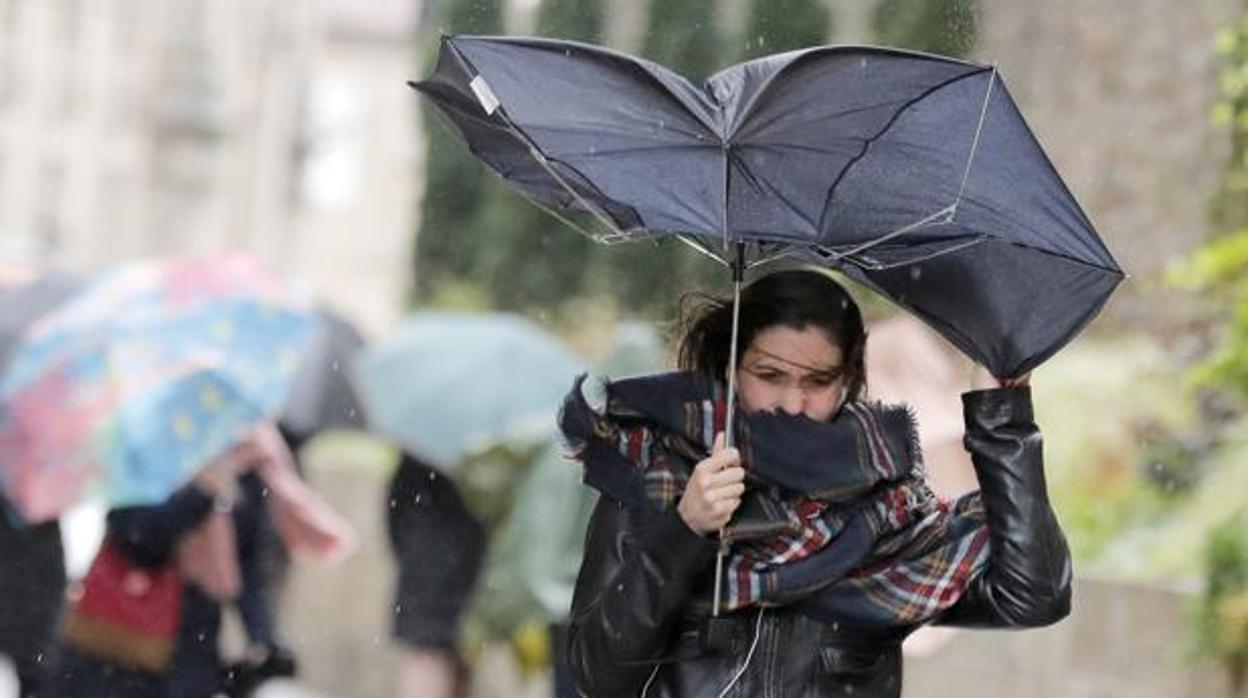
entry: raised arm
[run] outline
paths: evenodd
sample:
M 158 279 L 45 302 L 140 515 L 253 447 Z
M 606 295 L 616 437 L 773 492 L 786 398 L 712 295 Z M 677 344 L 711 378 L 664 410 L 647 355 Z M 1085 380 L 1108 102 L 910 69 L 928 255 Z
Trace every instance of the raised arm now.
M 990 553 L 987 571 L 975 580 L 962 599 L 937 621 L 942 624 L 975 627 L 1034 627 L 1052 624 L 1069 614 L 1071 601 L 1071 561 L 1066 541 L 1049 501 L 1043 469 L 1042 439 L 1033 417 L 1030 387 L 1010 387 L 969 392 L 963 395 L 966 449 L 970 452 L 980 486 L 990 532 Z

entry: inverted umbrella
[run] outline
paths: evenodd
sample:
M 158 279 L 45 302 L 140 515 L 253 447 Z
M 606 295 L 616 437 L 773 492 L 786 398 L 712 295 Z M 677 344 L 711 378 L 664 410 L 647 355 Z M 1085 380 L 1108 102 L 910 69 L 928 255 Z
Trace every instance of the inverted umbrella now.
M 927 54 L 872 47 L 821 47 L 779 54 L 732 66 L 697 85 L 663 66 L 596 46 L 557 40 L 503 37 L 449 36 L 443 39 L 436 67 L 428 80 L 412 85 L 432 102 L 474 153 L 519 192 L 602 242 L 676 238 L 731 266 L 737 299 L 745 268 L 781 255 L 798 255 L 839 270 L 908 309 L 998 377 L 1025 374 L 1063 346 L 1095 316 L 1124 275 L 1029 130 L 994 67 Z M 735 370 L 729 369 L 727 443 L 732 444 Z M 730 366 L 735 366 L 737 321 L 734 314 Z M 587 219 L 598 232 L 578 225 Z
M 12 356 L 0 390 L 6 409 L 0 417 L 0 485 L 24 517 L 35 522 L 55 517 L 88 493 L 102 493 L 114 506 L 158 502 L 234 443 L 246 429 L 277 411 L 285 399 L 304 344 L 313 329 L 311 314 L 286 298 L 280 287 L 245 257 L 201 261 L 131 264 L 103 276 L 30 328 Z
M 357 382 L 370 428 L 441 468 L 450 470 L 468 453 L 498 440 L 547 438 L 554 429 L 554 415 L 573 377 L 584 370 L 582 362 L 567 350 L 559 340 L 524 318 L 511 314 L 427 312 L 410 317 L 392 337 L 365 350 L 356 367 Z
M 560 214 L 589 214 L 601 241 L 676 237 L 727 263 L 751 264 L 778 254 L 796 254 L 840 270 L 907 308 L 997 376 L 1022 375 L 1058 350 L 1091 320 L 1124 276 L 1028 128 L 994 67 L 927 54 L 872 47 L 821 47 L 775 55 L 726 68 L 699 86 L 660 65 L 595 46 L 559 40 L 504 37 L 450 36 L 443 39 L 437 64 L 430 78 L 414 85 L 441 112 L 476 155 L 529 199 Z

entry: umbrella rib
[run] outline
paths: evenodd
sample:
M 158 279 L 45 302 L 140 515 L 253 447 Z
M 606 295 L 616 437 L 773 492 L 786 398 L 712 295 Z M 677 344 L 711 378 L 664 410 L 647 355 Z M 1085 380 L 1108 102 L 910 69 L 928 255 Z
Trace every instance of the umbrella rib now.
M 836 190 L 849 172 L 867 153 L 872 145 L 890 131 L 904 113 L 909 109 L 933 94 L 951 85 L 966 79 L 979 75 L 992 68 L 983 68 L 978 70 L 959 75 L 932 86 L 901 105 L 885 124 L 874 134 L 864 139 L 858 153 L 847 162 L 829 187 L 825 199 L 824 211 L 819 222 L 819 231 L 823 230 L 826 222 L 826 218 L 831 208 L 829 204 Z
M 977 150 L 986 117 L 986 113 L 998 74 L 996 66 L 994 64 L 989 80 L 976 129 L 973 139 L 971 149 L 967 159 L 958 193 L 953 204 L 955 215 L 956 210 L 962 199 Z
M 923 227 L 943 217 L 949 222 L 954 212 L 954 205 L 950 205 L 918 220 L 903 226 L 874 239 L 859 244 L 843 252 L 837 252 L 828 248 L 820 246 L 819 247 L 826 250 L 831 254 L 834 262 L 860 253 L 904 234 Z
M 705 255 L 722 264 L 729 265 L 728 261 L 719 256 L 707 245 L 692 235 L 686 234 L 677 234 L 675 237 L 698 252 Z

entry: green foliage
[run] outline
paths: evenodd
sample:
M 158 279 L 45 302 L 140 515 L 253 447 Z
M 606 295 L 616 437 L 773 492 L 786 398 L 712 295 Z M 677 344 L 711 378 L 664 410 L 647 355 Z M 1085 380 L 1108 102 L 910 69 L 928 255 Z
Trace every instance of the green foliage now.
M 432 108 L 423 111 L 426 137 L 426 185 L 420 213 L 420 228 L 416 236 L 414 266 L 416 299 L 425 301 L 434 296 L 442 285 L 467 273 L 482 249 L 484 240 L 470 233 L 473 219 L 483 201 L 487 175 L 483 167 L 453 135 L 450 127 L 440 123 Z M 502 32 L 502 0 L 448 0 L 445 16 L 440 24 L 441 32 L 494 34 Z M 432 35 L 424 51 L 424 73 L 429 73 L 436 59 L 439 37 Z
M 655 0 L 650 6 L 647 30 L 641 55 L 662 64 L 695 81 L 704 79 L 717 69 L 717 41 L 714 14 L 715 4 L 713 0 L 695 0 L 663 1 Z
M 831 27 L 826 3 L 816 0 L 755 0 L 751 3 L 750 14 L 745 36 L 743 60 L 784 51 L 821 45 L 825 43 Z
M 1248 677 L 1248 517 L 1242 514 L 1228 519 L 1215 529 L 1207 540 L 1204 551 L 1205 589 L 1193 607 L 1191 628 L 1193 649 L 1201 656 L 1215 659 L 1225 667 L 1230 675 L 1233 689 L 1238 695 Z
M 1214 121 L 1228 129 L 1231 147 L 1223 186 L 1213 203 L 1213 216 L 1215 224 L 1224 229 L 1248 227 L 1248 12 L 1244 12 L 1237 22 L 1219 32 L 1216 42 L 1217 51 L 1224 61 L 1219 80 L 1221 97 L 1214 110 Z
M 604 10 L 602 0 L 542 0 L 538 13 L 537 34 L 544 36 L 594 43 L 598 41 L 603 31 Z
M 975 0 L 880 0 L 876 6 L 873 17 L 873 29 L 878 42 L 887 45 L 956 57 L 965 56 L 973 49 L 977 38 L 978 26 L 975 10 Z
M 1226 389 L 1242 397 L 1248 397 L 1248 11 L 1236 23 L 1218 35 L 1218 49 L 1225 61 L 1220 81 L 1221 99 L 1215 110 L 1215 118 L 1230 128 L 1231 154 L 1221 193 L 1215 200 L 1213 210 L 1215 223 L 1221 226 L 1239 226 L 1237 231 L 1213 239 L 1171 271 L 1170 280 L 1177 285 L 1198 290 L 1213 301 L 1220 314 L 1226 319 L 1226 325 L 1213 355 L 1196 370 L 1195 379 L 1202 385 Z

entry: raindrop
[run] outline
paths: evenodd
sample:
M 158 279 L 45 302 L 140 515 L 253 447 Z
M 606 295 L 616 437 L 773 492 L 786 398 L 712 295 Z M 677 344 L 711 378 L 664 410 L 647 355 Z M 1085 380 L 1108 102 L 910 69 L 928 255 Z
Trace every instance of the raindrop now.
M 422 496 L 421 494 L 417 493 L 414 497 L 414 502 L 415 504 L 419 504 L 421 500 Z
M 352 408 L 348 410 L 348 415 L 351 419 L 355 417 L 357 413 L 357 409 Z
M 331 367 L 333 371 L 338 372 L 339 370 L 339 360 L 336 359 L 331 362 Z
M 851 684 L 846 684 L 844 687 L 844 691 L 847 695 L 855 693 L 854 692 L 854 688 Z
M 765 36 L 761 35 L 757 38 L 758 47 L 762 47 L 766 46 L 766 40 Z
M 437 478 L 437 473 L 432 471 L 431 471 L 428 476 L 429 481 L 433 481 Z
M 833 622 L 831 626 L 832 631 L 835 632 L 839 632 L 839 622 Z
M 390 498 L 389 503 L 389 507 L 394 510 L 397 506 L 397 502 L 395 498 Z
M 915 266 L 910 268 L 910 276 L 912 280 L 917 282 L 921 279 L 922 275 L 922 270 L 919 266 Z
M 402 607 L 401 603 L 396 603 L 394 606 L 394 612 L 397 616 L 402 611 Z
M 618 593 L 622 593 L 624 590 L 624 585 L 623 583 L 619 583 L 616 588 Z

